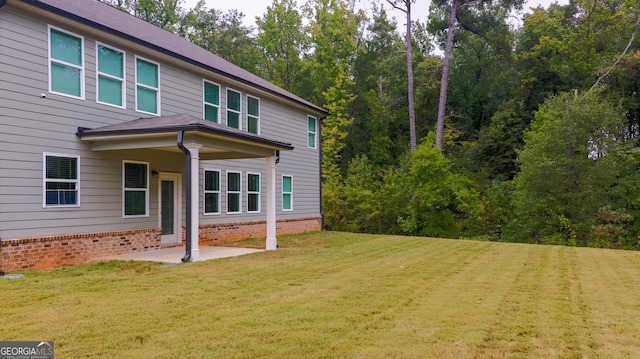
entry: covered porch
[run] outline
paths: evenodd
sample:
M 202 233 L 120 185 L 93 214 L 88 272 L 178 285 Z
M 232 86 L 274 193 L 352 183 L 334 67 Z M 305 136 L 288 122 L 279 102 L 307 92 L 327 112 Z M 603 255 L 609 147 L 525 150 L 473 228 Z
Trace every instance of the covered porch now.
M 185 254 L 181 261 L 197 261 L 202 259 L 199 243 L 200 174 L 199 176 L 200 160 L 215 160 L 261 158 L 265 159 L 266 181 L 266 250 L 273 250 L 277 249 L 276 224 L 276 166 L 281 151 L 294 150 L 290 144 L 268 139 L 263 137 L 184 114 L 170 116 L 143 118 L 93 129 L 78 128 L 77 136 L 84 142 L 88 143 L 93 151 L 125 151 L 150 150 L 173 155 L 184 154 L 185 208 L 184 212 L 185 234 L 186 239 Z

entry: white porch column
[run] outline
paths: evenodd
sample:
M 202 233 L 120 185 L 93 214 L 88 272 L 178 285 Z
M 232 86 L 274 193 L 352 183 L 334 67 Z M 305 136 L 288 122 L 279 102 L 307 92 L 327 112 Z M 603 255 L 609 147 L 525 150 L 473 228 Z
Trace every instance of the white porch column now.
M 266 173 L 267 175 L 267 217 L 266 221 L 267 227 L 266 250 L 277 250 L 276 225 L 276 168 L 275 170 L 276 162 L 276 156 L 266 157 L 267 167 Z
M 191 261 L 194 262 L 199 260 L 199 185 L 199 148 L 203 146 L 199 144 L 185 144 L 184 146 L 190 151 L 191 157 L 191 193 L 186 195 L 191 196 L 191 215 L 192 219 L 191 224 Z

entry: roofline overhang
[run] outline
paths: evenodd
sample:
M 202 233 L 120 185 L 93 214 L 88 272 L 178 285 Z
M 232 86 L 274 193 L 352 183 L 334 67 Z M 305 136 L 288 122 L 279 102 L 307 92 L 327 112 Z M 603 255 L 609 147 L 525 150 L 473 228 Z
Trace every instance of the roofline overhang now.
M 280 98 L 297 104 L 313 111 L 327 116 L 329 112 L 322 108 L 317 106 L 313 106 L 299 100 L 287 96 L 247 80 L 194 60 L 188 57 L 128 34 L 61 9 L 41 2 L 37 0 L 20 0 L 23 2 L 56 14 L 102 30 L 142 45 L 164 54 L 214 73 L 255 88 Z M 0 0 L 2 2 L 7 0 Z
M 78 128 L 76 135 L 83 140 L 92 141 L 118 140 L 125 139 L 132 139 L 146 137 L 158 137 L 164 135 L 176 134 L 182 131 L 192 133 L 197 135 L 201 134 L 207 137 L 217 137 L 240 142 L 248 142 L 254 145 L 261 147 L 277 150 L 294 150 L 294 145 L 262 138 L 248 133 L 239 133 L 215 129 L 199 124 L 191 124 L 184 126 L 168 126 L 149 129 L 140 129 L 112 130 L 89 132 L 91 129 L 83 128 Z

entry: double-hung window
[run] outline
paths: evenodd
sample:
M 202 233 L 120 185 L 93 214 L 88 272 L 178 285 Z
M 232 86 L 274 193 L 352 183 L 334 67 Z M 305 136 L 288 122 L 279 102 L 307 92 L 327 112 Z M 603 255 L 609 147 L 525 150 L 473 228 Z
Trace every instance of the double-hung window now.
M 241 173 L 237 172 L 227 171 L 227 213 L 231 214 L 236 213 L 241 213 Z
M 227 126 L 238 129 L 241 129 L 241 93 L 237 91 L 231 89 L 227 89 Z
M 80 160 L 78 156 L 73 156 L 48 153 L 43 153 L 43 207 L 80 206 L 80 178 L 79 176 Z
M 308 136 L 308 147 L 311 148 L 317 148 L 317 121 L 316 117 L 308 116 L 308 132 L 307 130 Z
M 260 125 L 260 101 L 258 98 L 247 95 L 247 131 L 251 133 L 259 135 Z
M 143 162 L 123 161 L 123 217 L 137 217 L 148 216 L 149 211 L 149 190 L 148 163 Z
M 125 108 L 125 52 L 98 43 L 96 47 L 97 56 L 97 102 L 122 108 Z
M 282 211 L 289 211 L 293 210 L 293 176 L 283 175 L 282 178 Z
M 248 173 L 247 176 L 247 212 L 251 212 L 256 213 L 261 211 L 260 200 L 261 202 L 260 193 L 260 174 Z
M 140 58 L 136 57 L 136 111 L 157 115 L 160 115 L 160 89 L 159 68 L 159 64 Z
M 219 115 L 220 93 L 220 86 L 216 84 L 209 82 L 205 80 L 203 86 L 204 100 L 203 98 L 204 106 L 204 119 L 217 123 L 219 123 Z
M 220 214 L 220 171 L 216 170 L 204 170 L 204 214 Z
M 84 99 L 84 40 L 81 36 L 49 26 L 49 90 L 50 92 L 81 99 Z

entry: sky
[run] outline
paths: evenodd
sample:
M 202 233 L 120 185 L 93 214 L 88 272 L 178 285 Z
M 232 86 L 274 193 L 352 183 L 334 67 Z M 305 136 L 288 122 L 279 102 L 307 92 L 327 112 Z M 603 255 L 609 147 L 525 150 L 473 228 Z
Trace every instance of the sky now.
M 238 0 L 234 1 L 224 0 L 206 0 L 206 7 L 209 9 L 214 8 L 226 13 L 228 10 L 237 9 L 245 15 L 245 24 L 255 26 L 255 17 L 261 17 L 266 11 L 267 7 L 272 4 L 273 0 Z M 428 14 L 429 0 L 417 0 L 412 7 L 412 18 L 421 20 L 422 22 L 426 21 Z M 527 0 L 524 7 L 524 12 L 530 12 L 530 8 L 540 6 L 547 8 L 551 3 L 556 2 L 563 4 L 568 4 L 568 0 Z M 391 8 L 385 0 L 381 0 L 391 17 L 395 17 L 399 26 L 403 28 L 404 20 L 405 16 L 403 12 Z M 356 5 L 360 8 L 369 9 L 370 0 L 356 0 Z M 184 0 L 183 7 L 190 9 L 197 4 L 198 0 Z M 306 2 L 306 0 L 297 0 L 300 4 Z M 521 20 L 522 15 L 518 16 Z

